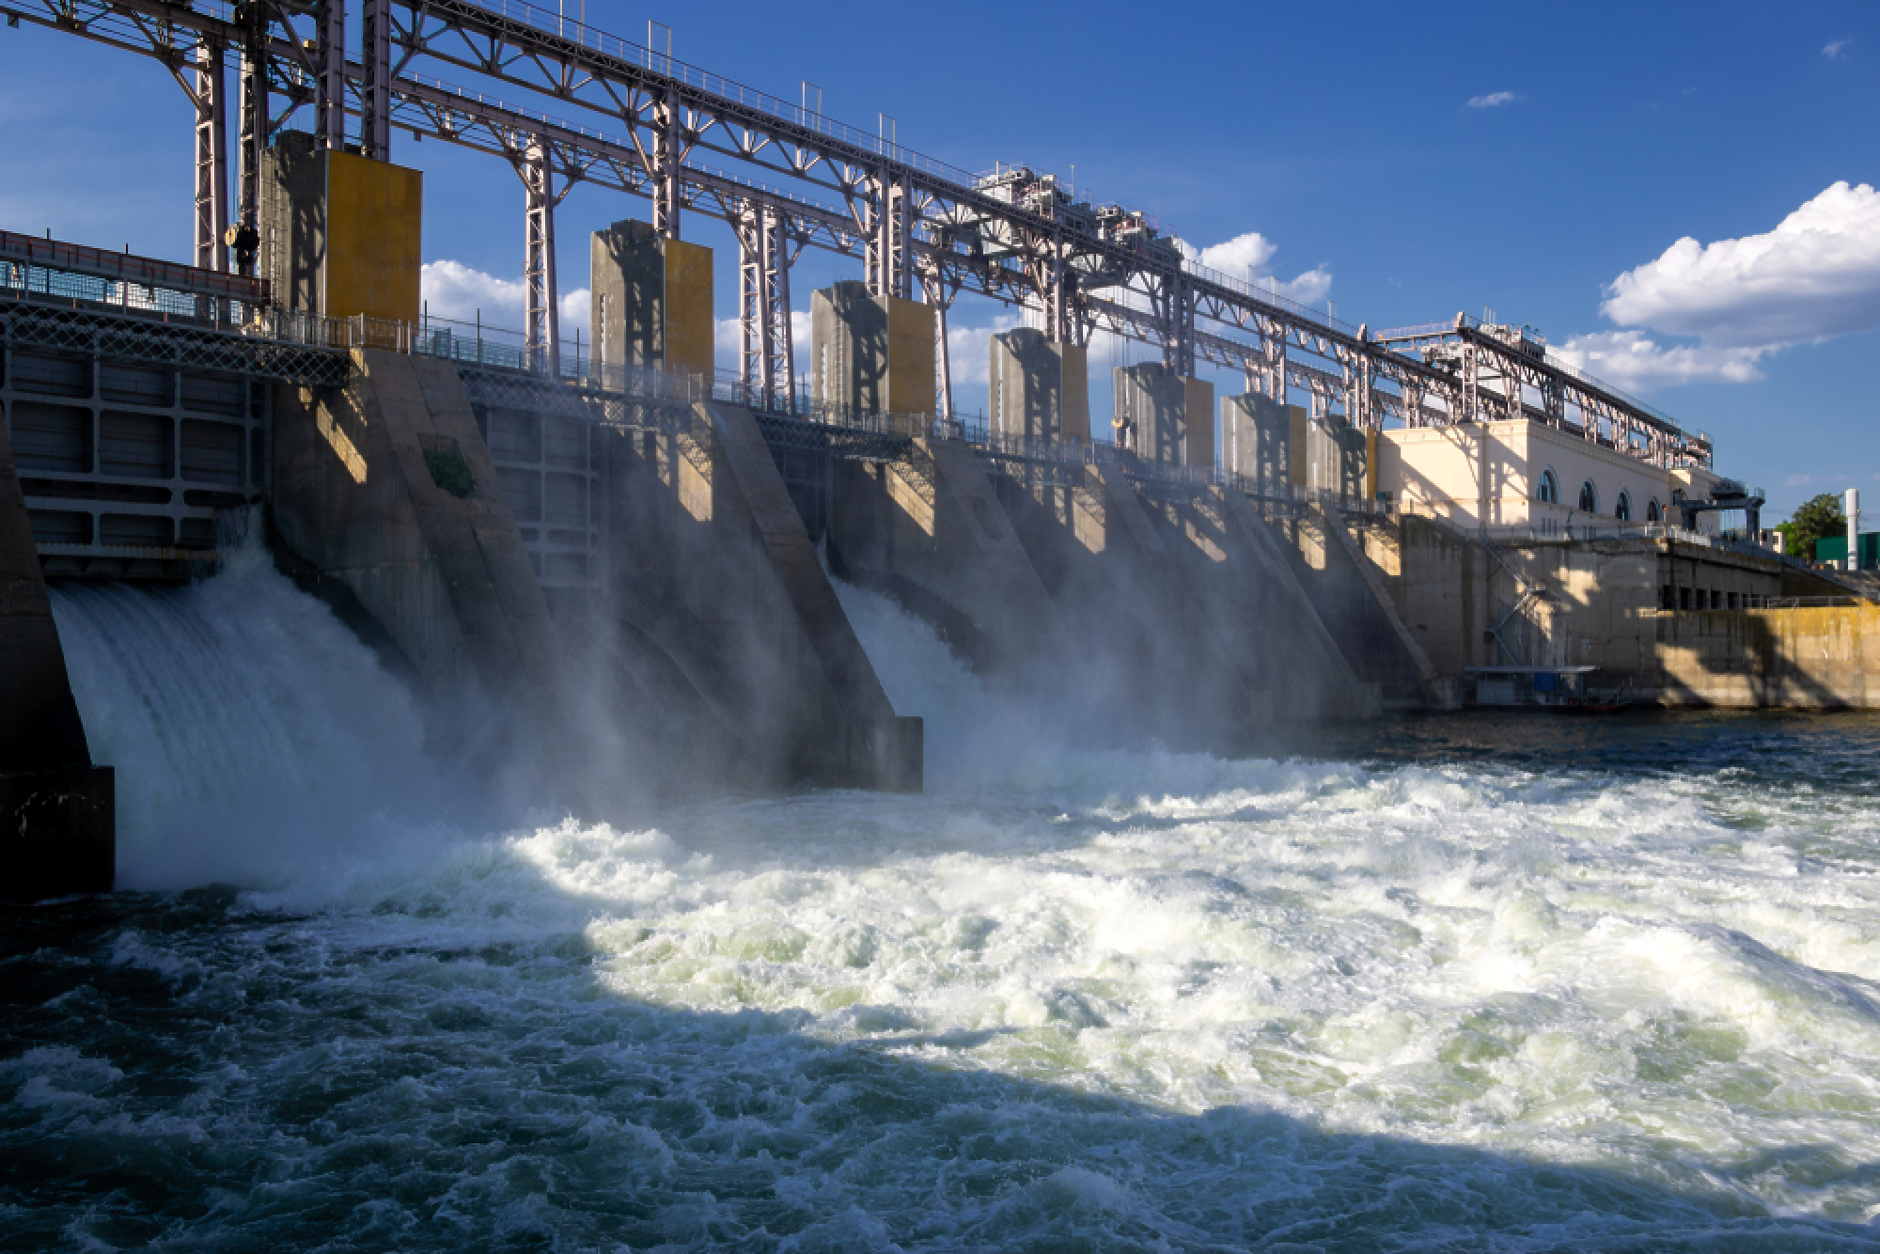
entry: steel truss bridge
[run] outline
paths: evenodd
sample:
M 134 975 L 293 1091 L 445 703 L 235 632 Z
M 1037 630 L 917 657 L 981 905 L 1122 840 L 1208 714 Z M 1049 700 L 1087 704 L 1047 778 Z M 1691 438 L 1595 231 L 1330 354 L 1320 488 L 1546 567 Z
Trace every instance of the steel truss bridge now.
M 1379 430 L 1388 417 L 1414 427 L 1526 417 L 1560 427 L 1660 467 L 1709 466 L 1711 445 L 1650 406 L 1557 360 L 1524 331 L 1466 319 L 1378 334 L 1191 262 L 1138 211 L 1080 201 L 1053 176 L 1018 167 L 976 174 L 521 0 L 354 0 L 360 38 L 349 43 L 344 0 L 0 0 L 0 13 L 159 60 L 195 106 L 195 264 L 207 269 L 252 272 L 258 238 L 261 152 L 302 110 L 318 143 L 389 160 L 394 131 L 483 151 L 506 160 L 523 184 L 527 342 L 551 368 L 558 358 L 554 209 L 581 181 L 649 198 L 655 231 L 676 239 L 687 212 L 725 220 L 739 241 L 741 379 L 752 388 L 786 398 L 795 396 L 789 270 L 805 246 L 860 258 L 870 293 L 921 299 L 935 307 L 941 415 L 952 415 L 945 314 L 962 290 L 1030 310 L 1050 339 L 1085 344 L 1097 329 L 1156 347 L 1169 369 L 1192 376 L 1201 362 L 1242 372 L 1248 389 L 1284 402 L 1299 389 L 1317 414 L 1341 413 L 1356 426 Z M 583 120 L 564 120 L 422 72 L 460 73 Z M 230 114 L 235 122 L 235 203 L 230 198 Z M 226 83 L 231 60 L 238 79 L 233 98 Z

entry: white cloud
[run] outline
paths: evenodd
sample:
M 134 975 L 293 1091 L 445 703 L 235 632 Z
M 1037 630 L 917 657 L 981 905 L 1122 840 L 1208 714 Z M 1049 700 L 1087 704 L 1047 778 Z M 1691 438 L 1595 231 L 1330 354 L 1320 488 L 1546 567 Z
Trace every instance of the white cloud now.
M 525 290 L 522 281 L 498 278 L 448 259 L 421 266 L 421 295 L 430 316 L 469 322 L 480 317 L 486 326 L 521 331 L 525 315 Z M 558 302 L 562 330 L 571 338 L 576 325 L 585 330 L 589 323 L 590 293 L 586 287 L 563 294 Z
M 1280 284 L 1281 293 L 1291 299 L 1306 305 L 1314 305 L 1323 302 L 1329 294 L 1332 286 L 1332 275 L 1326 267 L 1321 265 L 1303 273 L 1293 279 Z
M 1707 345 L 1768 348 L 1830 338 L 1880 328 L 1880 197 L 1871 186 L 1838 182 L 1789 215 L 1772 232 L 1703 245 L 1688 237 L 1678 240 L 1656 260 L 1620 275 L 1608 288 L 1601 312 L 1622 327 L 1647 327 L 1665 334 L 1701 337 Z
M 735 372 L 740 366 L 741 340 L 739 318 L 716 319 L 714 326 L 714 360 L 717 369 Z M 793 358 L 800 382 L 807 381 L 805 373 L 809 356 L 811 325 L 810 313 L 802 310 L 792 310 L 790 318 Z
M 972 388 L 984 389 L 989 381 L 989 340 L 993 335 L 1022 325 L 1018 313 L 1000 313 L 994 315 L 989 324 L 973 326 L 949 325 L 947 329 L 949 368 L 956 410 L 972 411 L 984 406 L 986 397 L 983 391 L 971 392 Z
M 1548 348 L 1549 355 L 1626 390 L 1648 391 L 1663 387 L 1702 382 L 1749 383 L 1764 378 L 1755 363 L 1772 349 L 1765 347 L 1662 346 L 1637 331 L 1623 330 L 1582 335 Z
M 1265 269 L 1266 264 L 1277 251 L 1277 246 L 1256 231 L 1243 234 L 1227 241 L 1194 251 L 1184 244 L 1183 251 L 1203 266 L 1237 276 L 1246 274 L 1250 269 L 1257 273 Z
M 1508 91 L 1499 91 L 1473 97 L 1467 103 L 1467 107 L 1474 109 L 1490 109 L 1517 102 L 1525 98 L 1524 94 Z
M 1189 263 L 1222 272 L 1235 279 L 1246 279 L 1251 271 L 1257 285 L 1266 286 L 1273 277 L 1266 265 L 1277 252 L 1277 246 L 1258 232 L 1249 232 L 1223 242 L 1198 249 L 1179 238 L 1175 239 L 1176 246 Z M 1307 305 L 1322 302 L 1330 293 L 1334 277 L 1326 266 L 1320 265 L 1278 285 L 1281 295 Z
M 560 324 L 564 334 L 571 334 L 571 327 L 580 326 L 584 339 L 591 324 L 591 294 L 589 289 L 584 287 L 561 295 L 558 300 Z
M 1841 59 L 1846 48 L 1853 42 L 1852 37 L 1845 37 L 1829 42 L 1822 50 L 1822 55 L 1830 59 Z

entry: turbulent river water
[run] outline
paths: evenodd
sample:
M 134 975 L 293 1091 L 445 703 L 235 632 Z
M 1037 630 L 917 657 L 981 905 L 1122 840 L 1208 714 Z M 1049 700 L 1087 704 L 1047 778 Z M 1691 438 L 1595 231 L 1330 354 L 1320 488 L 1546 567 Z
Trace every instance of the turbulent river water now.
M 867 593 L 843 596 L 899 710 L 928 717 L 930 791 L 918 797 L 833 793 L 683 805 L 642 826 L 487 818 L 425 756 L 413 703 L 336 621 L 258 562 L 183 592 L 59 591 L 54 605 L 97 758 L 119 766 L 124 893 L 0 914 L 0 1249 L 553 1249 L 1811 1250 L 1880 1247 L 1880 723 L 1865 717 L 1430 718 L 1315 741 L 1265 760 L 1080 749 L 986 693 L 922 626 Z

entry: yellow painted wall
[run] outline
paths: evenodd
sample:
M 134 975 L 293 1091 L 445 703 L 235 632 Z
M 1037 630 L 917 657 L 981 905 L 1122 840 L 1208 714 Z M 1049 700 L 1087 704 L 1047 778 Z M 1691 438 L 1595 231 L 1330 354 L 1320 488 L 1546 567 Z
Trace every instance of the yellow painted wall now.
M 1214 389 L 1212 382 L 1188 378 L 1184 380 L 1185 430 L 1184 463 L 1191 466 L 1212 467 L 1215 463 L 1215 412 Z
M 880 297 L 886 306 L 888 329 L 888 383 L 887 410 L 898 413 L 928 414 L 936 411 L 935 311 L 931 306 L 897 297 Z
M 665 314 L 663 368 L 668 373 L 712 375 L 715 368 L 714 329 L 713 253 L 709 247 L 677 240 L 663 240 L 662 244 L 665 272 Z
M 1288 479 L 1292 485 L 1302 487 L 1308 483 L 1308 437 L 1309 421 L 1307 412 L 1303 407 L 1288 405 L 1290 424 L 1288 449 L 1290 463 Z
M 421 315 L 422 172 L 336 150 L 325 150 L 327 250 L 322 273 L 322 311 L 329 317 L 367 316 L 415 322 Z
M 1062 437 L 1088 442 L 1090 438 L 1089 386 L 1087 348 L 1081 345 L 1061 344 L 1062 371 L 1061 394 Z
M 1366 471 L 1365 500 L 1377 500 L 1379 486 L 1378 433 L 1374 430 L 1367 430 L 1366 435 Z

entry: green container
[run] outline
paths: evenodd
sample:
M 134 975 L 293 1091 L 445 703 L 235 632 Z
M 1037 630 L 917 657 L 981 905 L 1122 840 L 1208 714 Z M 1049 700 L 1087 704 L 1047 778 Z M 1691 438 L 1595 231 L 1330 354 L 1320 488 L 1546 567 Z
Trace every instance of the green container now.
M 1863 570 L 1880 569 L 1880 532 L 1865 532 L 1858 535 L 1859 568 Z M 1847 555 L 1847 539 L 1844 534 L 1831 537 L 1821 537 L 1816 540 L 1814 559 L 1820 562 L 1844 562 Z

